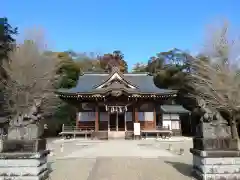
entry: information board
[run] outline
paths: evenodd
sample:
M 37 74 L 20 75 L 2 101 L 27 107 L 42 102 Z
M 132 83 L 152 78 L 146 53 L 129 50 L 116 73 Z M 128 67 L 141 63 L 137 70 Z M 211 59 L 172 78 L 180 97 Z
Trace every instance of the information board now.
M 140 123 L 134 123 L 134 135 L 136 136 L 140 136 Z

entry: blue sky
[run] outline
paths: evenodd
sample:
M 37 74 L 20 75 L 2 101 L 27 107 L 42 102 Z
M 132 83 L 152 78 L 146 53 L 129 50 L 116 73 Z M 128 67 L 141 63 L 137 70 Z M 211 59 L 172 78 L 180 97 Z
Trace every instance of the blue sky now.
M 29 1 L 9 0 L 3 0 L 0 15 L 8 17 L 11 24 L 15 26 L 19 27 L 20 33 L 26 28 L 34 26 L 39 26 L 44 29 L 50 42 L 51 48 L 56 51 L 71 50 L 79 52 L 93 52 L 102 53 L 111 52 L 114 50 L 121 50 L 125 55 L 125 57 L 130 67 L 137 62 L 146 62 L 150 56 L 154 56 L 157 52 L 166 51 L 174 47 L 193 52 L 197 52 L 201 45 L 203 39 L 206 26 L 220 19 L 227 18 L 235 28 L 239 28 L 240 22 L 240 0 L 234 0 L 158 0 L 74 0 L 33 0 Z

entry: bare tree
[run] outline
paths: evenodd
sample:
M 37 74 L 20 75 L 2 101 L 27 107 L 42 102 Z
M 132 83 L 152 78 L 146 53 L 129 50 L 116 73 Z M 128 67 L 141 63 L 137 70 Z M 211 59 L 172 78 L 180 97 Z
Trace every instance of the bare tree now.
M 12 114 L 10 124 L 12 126 L 19 126 L 23 127 L 36 122 L 41 119 L 39 111 L 40 113 L 41 109 L 43 113 L 48 113 L 53 111 L 52 108 L 58 103 L 58 99 L 54 94 L 54 86 L 56 78 L 56 72 L 58 61 L 52 57 L 48 57 L 43 54 L 45 45 L 42 40 L 43 40 L 43 36 L 40 31 L 31 31 L 31 38 L 26 38 L 23 43 L 18 46 L 9 56 L 11 62 L 3 64 L 3 66 L 7 73 L 9 78 L 5 81 L 2 81 L 2 83 L 5 87 L 6 91 L 7 102 L 8 108 Z
M 192 68 L 191 73 L 189 76 L 189 85 L 194 91 L 195 97 L 203 99 L 207 104 L 209 108 L 216 110 L 223 110 L 228 112 L 230 116 L 230 122 L 232 137 L 238 139 L 238 135 L 236 121 L 236 117 L 240 110 L 240 89 L 239 67 L 238 60 L 240 53 L 239 43 L 238 39 L 229 39 L 229 27 L 228 23 L 224 23 L 222 27 L 216 31 L 214 31 L 208 36 L 210 37 L 206 43 L 204 47 L 203 55 L 208 56 L 204 60 L 198 58 L 189 62 Z

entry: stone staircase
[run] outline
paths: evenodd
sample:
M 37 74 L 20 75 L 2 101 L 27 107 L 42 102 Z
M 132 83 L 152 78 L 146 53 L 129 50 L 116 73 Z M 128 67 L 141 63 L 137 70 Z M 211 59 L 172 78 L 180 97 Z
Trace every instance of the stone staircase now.
M 125 139 L 125 131 L 109 131 L 108 134 L 108 139 Z

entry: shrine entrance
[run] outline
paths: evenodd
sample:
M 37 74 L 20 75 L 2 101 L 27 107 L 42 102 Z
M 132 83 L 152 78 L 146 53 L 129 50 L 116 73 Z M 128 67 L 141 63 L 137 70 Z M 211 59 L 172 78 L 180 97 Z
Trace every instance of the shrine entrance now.
M 110 116 L 109 119 L 109 130 L 112 131 L 117 131 L 117 114 L 116 113 L 108 115 Z
M 125 113 L 111 113 L 113 114 L 109 114 L 109 121 L 108 123 L 109 131 L 125 131 L 126 127 Z
M 122 114 L 118 114 L 118 122 L 117 120 L 118 126 L 118 131 L 125 131 L 125 113 L 120 113 Z
M 125 131 L 126 129 L 126 116 L 127 106 L 109 105 L 105 105 L 105 108 L 107 112 L 109 112 L 108 130 L 109 131 Z

